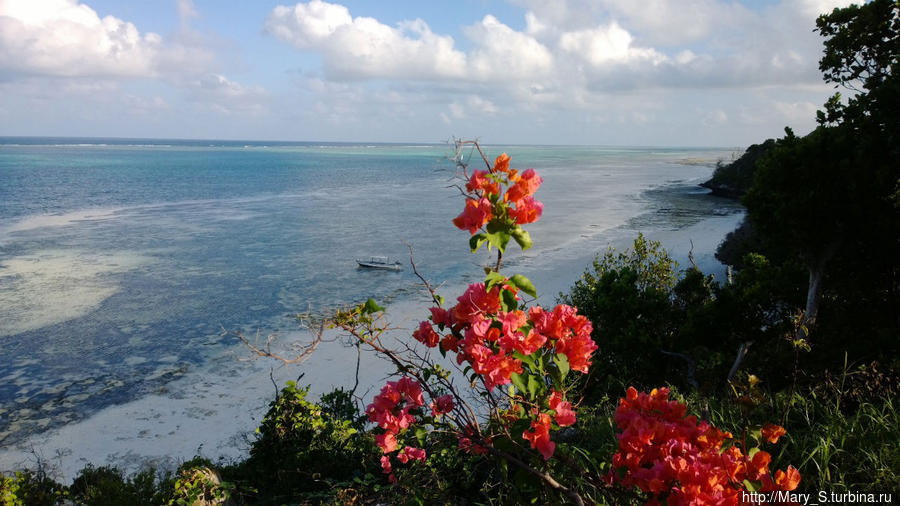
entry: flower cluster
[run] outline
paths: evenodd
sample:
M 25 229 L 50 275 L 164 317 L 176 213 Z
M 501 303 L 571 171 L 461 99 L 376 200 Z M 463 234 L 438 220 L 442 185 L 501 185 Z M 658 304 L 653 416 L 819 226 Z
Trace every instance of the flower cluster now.
M 491 170 L 476 170 L 467 178 L 466 189 L 470 194 L 463 211 L 453 222 L 460 229 L 467 230 L 473 235 L 482 227 L 493 221 L 499 224 L 506 222 L 516 225 L 521 225 L 535 222 L 542 216 L 543 204 L 532 197 L 543 181 L 532 168 L 521 173 L 509 167 L 510 157 L 504 153 L 497 157 Z M 506 191 L 501 190 L 505 185 Z
M 381 456 L 381 465 L 384 473 L 389 475 L 390 482 L 396 482 L 396 476 L 394 475 L 389 454 L 397 450 L 399 446 L 397 437 L 417 421 L 415 415 L 421 414 L 421 409 L 425 404 L 421 385 L 413 379 L 404 376 L 396 382 L 388 382 L 365 410 L 369 420 L 385 431 L 375 436 L 376 443 L 385 455 Z M 424 461 L 426 456 L 424 449 L 406 446 L 396 456 L 397 460 L 404 464 L 411 460 Z M 446 413 L 453 409 L 452 398 L 439 397 L 432 405 L 432 410 Z
M 525 374 L 522 362 L 539 360 L 552 361 L 553 357 L 563 357 L 571 370 L 586 373 L 591 363 L 590 358 L 597 346 L 591 337 L 592 325 L 587 318 L 578 314 L 575 308 L 565 305 L 558 305 L 550 312 L 537 305 L 526 311 L 511 308 L 503 309 L 502 292 L 506 291 L 515 301 L 517 292 L 516 288 L 502 282 L 488 290 L 483 283 L 472 284 L 457 300 L 457 304 L 448 310 L 438 307 L 431 308 L 431 321 L 422 321 L 412 336 L 429 348 L 440 347 L 441 352 L 455 352 L 457 364 L 468 364 L 476 375 L 481 377 L 487 390 L 511 383 L 515 375 Z M 549 414 L 537 412 L 530 431 L 526 431 L 522 436 L 547 459 L 554 453 L 555 444 L 550 440 L 551 418 Z M 560 391 L 552 390 L 546 404 L 555 413 L 554 418 L 559 427 L 572 425 L 575 421 L 575 412 Z
M 668 399 L 669 390 L 665 388 L 655 389 L 648 393 L 639 393 L 632 386 L 620 401 L 615 414 L 615 422 L 621 431 L 618 437 L 619 449 L 613 458 L 613 470 L 610 479 L 627 487 L 636 487 L 651 495 L 650 504 L 688 505 L 699 504 L 739 505 L 745 479 L 761 486 L 762 491 L 793 490 L 799 485 L 800 473 L 793 467 L 770 474 L 771 454 L 756 448 L 746 454 L 735 444 L 731 433 L 721 431 L 708 423 L 686 415 L 686 405 Z M 763 438 L 773 443 L 785 433 L 783 428 L 770 424 L 764 427 Z
M 477 374 L 483 377 L 488 390 L 510 383 L 512 374 L 522 374 L 522 358 L 543 351 L 566 355 L 570 369 L 586 373 L 591 363 L 589 358 L 598 347 L 591 337 L 592 325 L 586 317 L 577 314 L 576 308 L 559 304 L 550 312 L 537 305 L 526 311 L 517 309 L 506 311 L 502 310 L 501 291 L 508 291 L 515 298 L 516 289 L 507 285 L 495 286 L 488 291 L 483 283 L 470 284 L 464 294 L 457 299 L 458 304 L 448 310 L 438 307 L 431 308 L 432 321 L 422 321 L 412 337 L 431 348 L 439 346 L 443 352 L 457 352 L 457 364 L 468 363 Z M 436 331 L 434 325 L 443 333 Z

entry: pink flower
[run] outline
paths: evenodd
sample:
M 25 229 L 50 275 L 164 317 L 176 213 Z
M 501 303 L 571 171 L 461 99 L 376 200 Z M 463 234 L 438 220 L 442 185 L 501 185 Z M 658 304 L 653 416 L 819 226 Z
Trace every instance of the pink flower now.
M 531 431 L 525 431 L 522 437 L 531 443 L 531 447 L 539 451 L 545 460 L 549 460 L 555 450 L 555 443 L 550 439 L 549 432 L 551 425 L 551 420 L 549 415 L 542 413 L 531 423 Z
M 533 195 L 537 190 L 543 181 L 533 169 L 528 169 L 517 178 L 514 185 L 508 189 L 505 197 L 508 202 L 517 203 L 526 197 Z
M 397 460 L 404 464 L 412 460 L 417 460 L 424 463 L 426 456 L 426 452 L 422 449 L 406 446 L 401 452 L 397 454 Z
M 470 284 L 465 293 L 457 298 L 458 304 L 451 309 L 451 315 L 455 322 L 475 323 L 478 317 L 483 320 L 485 315 L 493 315 L 500 311 L 501 307 L 500 292 L 500 288 L 496 286 L 487 292 L 483 283 Z
M 549 399 L 549 407 L 556 412 L 555 419 L 558 425 L 562 427 L 566 426 L 570 426 L 574 424 L 576 420 L 576 415 L 572 408 L 571 403 L 564 400 L 564 395 L 556 390 L 553 390 Z
M 430 348 L 436 347 L 440 340 L 441 336 L 435 332 L 431 324 L 426 321 L 422 321 L 418 329 L 412 334 L 415 339 L 421 342 Z
M 489 172 L 481 170 L 475 170 L 473 174 L 466 185 L 466 189 L 470 192 L 480 191 L 485 196 L 499 193 L 499 186 L 496 182 L 492 182 L 488 177 Z
M 523 199 L 516 203 L 516 208 L 509 211 L 510 216 L 514 219 L 517 224 L 522 225 L 536 222 L 541 217 L 543 209 L 543 204 L 532 197 L 524 197 Z
M 397 447 L 397 441 L 394 434 L 391 432 L 387 432 L 385 433 L 376 435 L 375 437 L 376 445 L 382 449 L 383 453 L 389 453 L 395 451 Z M 387 457 L 382 457 L 382 465 L 383 465 Z
M 492 203 L 486 198 L 482 197 L 480 200 L 467 199 L 463 212 L 456 218 L 452 220 L 454 225 L 463 230 L 467 230 L 473 235 L 485 224 L 493 217 L 492 210 Z
M 545 336 L 532 329 L 521 343 L 517 350 L 527 356 L 533 354 L 542 347 L 547 340 Z
M 432 315 L 432 322 L 436 325 L 451 326 L 453 322 L 452 321 L 450 313 L 446 310 L 440 307 L 431 307 L 430 311 Z

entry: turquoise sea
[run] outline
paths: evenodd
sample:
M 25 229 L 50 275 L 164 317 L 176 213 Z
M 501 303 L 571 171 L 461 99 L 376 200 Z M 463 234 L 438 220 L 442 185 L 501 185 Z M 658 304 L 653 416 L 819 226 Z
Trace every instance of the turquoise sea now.
M 462 209 L 462 199 L 455 187 L 451 145 L 322 144 L 314 143 L 105 139 L 0 138 L 0 447 L 13 447 L 30 438 L 88 419 L 104 409 L 165 391 L 168 384 L 207 367 L 230 368 L 222 353 L 243 348 L 235 336 L 222 330 L 264 334 L 295 329 L 297 312 L 317 313 L 370 298 L 397 303 L 419 294 L 417 278 L 409 268 L 396 272 L 357 269 L 354 258 L 380 254 L 406 261 L 412 245 L 419 270 L 435 285 L 478 280 L 487 257 L 468 253 L 467 234 L 449 223 Z M 534 167 L 545 180 L 536 197 L 546 205 L 543 219 L 529 228 L 536 246 L 527 252 L 507 255 L 506 268 L 527 273 L 593 254 L 613 239 L 641 231 L 685 228 L 711 215 L 739 213 L 737 204 L 708 196 L 696 185 L 710 175 L 717 160 L 730 160 L 736 148 L 631 148 L 486 145 L 490 157 L 508 151 L 516 168 Z

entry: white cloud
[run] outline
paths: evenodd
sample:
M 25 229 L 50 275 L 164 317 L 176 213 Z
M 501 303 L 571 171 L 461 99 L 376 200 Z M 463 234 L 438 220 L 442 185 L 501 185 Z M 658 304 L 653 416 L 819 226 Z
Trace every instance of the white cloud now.
M 278 5 L 272 12 L 266 23 L 266 29 L 273 35 L 300 48 L 316 48 L 327 42 L 328 38 L 334 34 L 340 27 L 352 26 L 354 20 L 346 7 L 317 0 L 313 0 L 307 4 L 299 3 L 292 7 Z
M 830 13 L 833 9 L 846 7 L 854 3 L 859 4 L 864 0 L 797 0 L 795 3 L 800 12 L 807 16 L 815 17 L 821 14 Z
M 519 79 L 534 80 L 549 74 L 553 66 L 553 57 L 549 50 L 533 37 L 525 33 L 516 31 L 501 22 L 494 16 L 486 15 L 481 22 L 466 28 L 466 34 L 476 45 L 470 56 L 470 71 L 476 78 L 484 80 L 500 80 Z
M 632 45 L 634 39 L 629 32 L 614 22 L 606 26 L 602 26 L 592 29 L 573 31 L 563 33 L 559 41 L 559 45 L 562 50 L 578 55 L 595 66 L 611 63 L 625 63 L 630 61 L 645 60 L 655 65 L 667 60 L 665 56 L 652 48 L 637 48 Z
M 268 112 L 268 94 L 264 88 L 257 86 L 247 86 L 233 81 L 222 75 L 214 73 L 207 73 L 185 84 L 191 103 L 200 109 L 209 110 L 225 116 L 238 115 L 258 116 Z
M 183 29 L 186 29 L 191 18 L 199 17 L 199 13 L 196 8 L 192 0 L 176 0 L 176 6 L 179 19 Z
M 74 0 L 0 0 L 0 69 L 26 74 L 60 76 L 151 76 L 155 74 L 154 62 L 160 50 L 163 38 L 153 33 L 141 34 L 135 25 L 112 16 L 107 16 L 101 19 L 93 9 Z
M 300 49 L 320 52 L 324 58 L 324 69 L 328 77 L 334 79 L 359 79 L 493 81 L 538 77 L 549 73 L 553 65 L 552 53 L 531 35 L 514 30 L 490 14 L 463 31 L 475 46 L 468 55 L 456 48 L 452 36 L 434 34 L 425 21 L 418 19 L 401 22 L 395 28 L 370 17 L 353 17 L 345 6 L 316 0 L 291 6 L 278 6 L 269 14 L 265 29 L 275 37 Z
M 493 116 L 500 112 L 499 107 L 492 101 L 481 97 L 477 95 L 469 95 L 463 99 L 457 100 L 450 103 L 448 107 L 449 116 L 442 112 L 446 118 L 463 119 L 471 117 L 488 116 Z
M 807 101 L 797 102 L 792 102 L 774 101 L 773 106 L 774 110 L 781 115 L 781 117 L 787 124 L 795 124 L 808 121 L 814 117 L 819 107 L 812 103 Z
M 392 27 L 368 17 L 352 17 L 346 7 L 317 0 L 306 3 L 299 3 L 292 7 L 278 6 L 270 13 L 265 28 L 270 34 L 299 48 L 321 51 L 325 57 L 325 70 L 331 77 L 339 78 L 441 79 L 460 77 L 466 72 L 466 59 L 463 53 L 455 49 L 452 37 L 433 34 L 425 22 L 417 19 Z

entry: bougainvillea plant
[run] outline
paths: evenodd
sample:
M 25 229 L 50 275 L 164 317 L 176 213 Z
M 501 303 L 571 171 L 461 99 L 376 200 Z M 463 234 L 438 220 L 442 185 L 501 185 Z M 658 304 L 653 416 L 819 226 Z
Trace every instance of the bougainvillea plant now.
M 706 504 L 727 505 L 749 504 L 747 491 L 756 492 L 793 491 L 800 482 L 800 473 L 791 466 L 784 470 L 770 471 L 771 455 L 757 446 L 744 453 L 740 446 L 747 447 L 747 437 L 739 444 L 731 433 L 722 431 L 687 413 L 687 405 L 668 399 L 669 390 L 665 388 L 654 389 L 648 394 L 629 387 L 625 397 L 620 399 L 615 415 L 615 422 L 620 431 L 618 452 L 613 456 L 613 470 L 609 477 L 610 481 L 628 487 L 636 487 L 651 496 L 648 504 L 687 505 Z M 760 445 L 764 442 L 774 444 L 787 432 L 781 426 L 767 424 L 752 432 Z
M 470 284 L 451 306 L 422 278 L 434 301 L 430 314 L 411 334 L 423 347 L 402 353 L 392 350 L 380 340 L 387 327 L 382 321 L 383 309 L 372 300 L 352 310 L 338 313 L 332 322 L 373 350 L 391 359 L 402 373 L 400 380 L 388 382 L 365 410 L 370 421 L 376 424 L 376 442 L 383 452 L 382 469 L 392 482 L 396 480 L 395 467 L 425 460 L 424 441 L 431 429 L 456 433 L 460 450 L 510 459 L 562 493 L 571 492 L 546 473 L 500 449 L 512 447 L 535 454 L 535 462 L 550 460 L 556 451 L 555 432 L 576 423 L 576 413 L 566 394 L 568 374 L 588 372 L 595 349 L 590 321 L 566 304 L 550 308 L 526 304 L 525 297 L 537 298 L 537 291 L 530 280 L 519 274 L 508 276 L 500 273 L 504 253 L 513 240 L 524 251 L 532 246 L 531 235 L 522 227 L 540 219 L 544 205 L 534 197 L 543 180 L 532 168 L 520 172 L 510 166 L 510 157 L 503 153 L 491 163 L 484 155 L 476 142 L 458 144 L 476 149 L 485 163 L 485 170 L 469 170 L 468 164 L 459 162 L 459 188 L 465 199 L 461 213 L 451 223 L 470 234 L 469 244 L 473 253 L 484 246 L 496 252 L 496 262 L 486 269 L 484 282 Z M 454 382 L 451 370 L 454 364 L 466 378 L 462 386 Z M 506 444 L 494 444 L 501 438 Z

